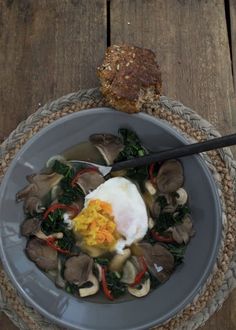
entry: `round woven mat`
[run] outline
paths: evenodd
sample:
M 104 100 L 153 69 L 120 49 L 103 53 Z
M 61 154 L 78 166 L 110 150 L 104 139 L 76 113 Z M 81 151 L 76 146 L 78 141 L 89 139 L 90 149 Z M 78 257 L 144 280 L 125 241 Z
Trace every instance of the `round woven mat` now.
M 220 247 L 216 263 L 207 281 L 189 305 L 178 314 L 164 324 L 154 328 L 159 330 L 170 329 L 196 329 L 205 323 L 212 314 L 221 307 L 223 302 L 231 291 L 236 285 L 236 255 L 235 251 L 236 223 L 235 200 L 236 164 L 229 149 L 225 148 L 218 151 L 211 151 L 203 155 L 206 162 L 212 173 L 217 185 L 222 205 L 222 220 L 223 226 Z M 67 95 L 42 107 L 25 121 L 20 124 L 0 146 L 0 183 L 10 163 L 20 148 L 37 132 L 55 120 L 74 112 L 94 107 L 107 106 L 98 89 L 90 89 Z M 146 103 L 143 107 L 143 111 L 163 121 L 167 121 L 191 141 L 200 141 L 220 136 L 211 124 L 202 118 L 192 110 L 179 103 L 162 96 L 159 102 Z M 0 307 L 20 329 L 51 329 L 60 329 L 45 319 L 26 304 L 13 287 L 2 268 L 0 268 Z

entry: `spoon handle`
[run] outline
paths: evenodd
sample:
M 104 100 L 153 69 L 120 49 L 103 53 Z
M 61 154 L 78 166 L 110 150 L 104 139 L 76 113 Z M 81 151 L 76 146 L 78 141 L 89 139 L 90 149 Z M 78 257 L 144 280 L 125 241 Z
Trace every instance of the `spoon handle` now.
M 155 162 L 167 160 L 195 154 L 199 154 L 199 153 L 211 150 L 229 146 L 236 144 L 236 134 L 232 134 L 225 136 L 204 141 L 199 143 L 195 143 L 182 146 L 170 149 L 140 157 L 125 161 L 113 164 L 112 167 L 112 171 L 117 171 L 122 169 L 129 168 L 137 167 L 150 164 Z

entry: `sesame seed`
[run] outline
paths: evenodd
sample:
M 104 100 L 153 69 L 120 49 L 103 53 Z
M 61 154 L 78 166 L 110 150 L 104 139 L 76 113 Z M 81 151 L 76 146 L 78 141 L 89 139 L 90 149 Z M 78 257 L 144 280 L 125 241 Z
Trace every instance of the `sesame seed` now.
M 129 76 L 127 75 L 126 74 L 125 79 L 129 79 Z
M 116 67 L 116 68 L 118 72 L 120 67 L 118 63 Z

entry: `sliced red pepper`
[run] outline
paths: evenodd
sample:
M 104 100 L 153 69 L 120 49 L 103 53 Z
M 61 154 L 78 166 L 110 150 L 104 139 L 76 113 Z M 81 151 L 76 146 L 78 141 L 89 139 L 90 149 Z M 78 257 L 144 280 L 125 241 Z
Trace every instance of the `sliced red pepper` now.
M 163 236 L 161 235 L 157 232 L 153 230 L 151 232 L 152 237 L 153 237 L 156 241 L 168 243 L 175 243 L 175 241 L 172 236 Z
M 54 242 L 55 244 L 56 239 L 52 237 L 48 237 L 46 241 L 48 246 L 50 246 L 52 249 L 64 254 L 69 254 L 70 252 L 69 250 L 65 250 L 60 248 L 60 247 L 55 245 Z
M 151 163 L 153 164 L 150 164 L 149 169 L 149 176 L 150 180 L 153 185 L 156 185 L 154 173 L 155 163 Z
M 71 184 L 72 187 L 75 187 L 78 179 L 82 174 L 92 172 L 98 172 L 98 169 L 95 167 L 90 167 L 83 169 L 77 172 L 74 178 L 72 179 Z
M 143 269 L 143 270 L 139 272 L 136 276 L 134 281 L 131 285 L 131 287 L 138 285 L 141 281 L 145 274 L 147 270 L 147 266 L 145 261 L 144 258 L 145 257 L 140 257 L 139 260 Z
M 114 300 L 114 298 L 112 294 L 111 295 L 111 290 L 108 289 L 106 278 L 106 267 L 101 267 L 102 271 L 102 287 L 105 294 L 108 299 L 113 300 Z
M 73 214 L 72 218 L 73 218 L 77 215 L 79 211 L 77 207 L 65 205 L 66 204 L 54 203 L 56 204 L 52 204 L 46 211 L 43 216 L 44 221 L 52 211 L 53 212 L 58 209 L 64 209 L 69 212 L 73 212 Z

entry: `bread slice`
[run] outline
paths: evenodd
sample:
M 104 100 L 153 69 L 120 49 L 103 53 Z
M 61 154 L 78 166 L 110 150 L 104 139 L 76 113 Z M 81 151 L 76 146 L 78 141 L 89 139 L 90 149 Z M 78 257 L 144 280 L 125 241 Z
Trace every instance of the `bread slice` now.
M 101 91 L 110 105 L 115 108 L 124 112 L 133 113 L 141 111 L 142 105 L 145 102 L 160 98 L 162 84 L 161 77 L 161 73 L 155 59 L 155 55 L 151 50 L 127 45 L 113 45 L 107 49 L 103 64 L 99 67 L 97 71 L 101 84 Z

